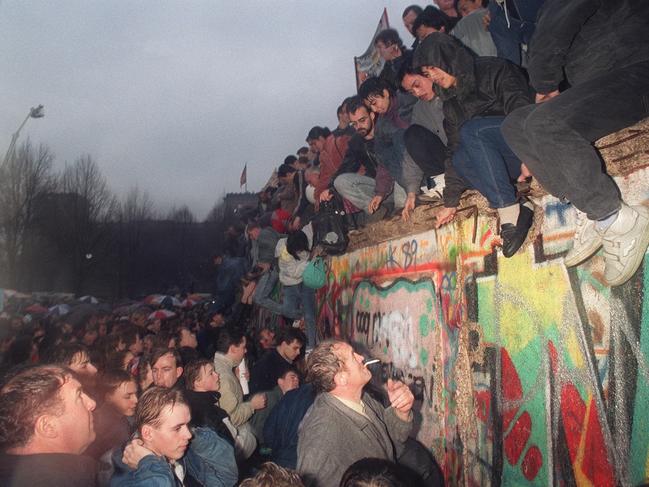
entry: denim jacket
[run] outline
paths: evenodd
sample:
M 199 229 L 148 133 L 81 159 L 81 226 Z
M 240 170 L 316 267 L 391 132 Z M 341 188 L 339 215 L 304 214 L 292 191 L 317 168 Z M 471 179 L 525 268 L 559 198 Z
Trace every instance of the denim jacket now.
M 231 487 L 235 485 L 238 479 L 238 470 L 235 460 L 233 447 L 209 428 L 200 428 L 193 429 L 193 437 L 186 453 L 179 461 L 183 466 L 186 473 L 195 479 L 200 485 L 207 486 Z M 140 460 L 138 468 L 134 470 L 122 462 L 123 448 L 115 450 L 112 460 L 115 466 L 115 471 L 110 482 L 110 487 L 132 487 L 136 486 L 157 487 L 177 487 L 177 481 L 171 466 L 164 458 L 153 455 L 149 455 Z

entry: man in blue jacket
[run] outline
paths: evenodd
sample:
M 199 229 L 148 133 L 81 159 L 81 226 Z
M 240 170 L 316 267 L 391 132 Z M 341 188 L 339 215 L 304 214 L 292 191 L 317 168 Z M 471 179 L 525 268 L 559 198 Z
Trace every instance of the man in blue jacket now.
M 152 387 L 143 394 L 138 403 L 135 415 L 135 424 L 139 437 L 129 442 L 123 450 L 116 450 L 113 456 L 115 471 L 110 483 L 111 487 L 132 486 L 163 487 L 174 487 L 180 485 L 194 485 L 232 487 L 237 482 L 238 474 L 233 447 L 209 428 L 188 429 L 191 418 L 190 410 L 180 390 L 157 387 Z

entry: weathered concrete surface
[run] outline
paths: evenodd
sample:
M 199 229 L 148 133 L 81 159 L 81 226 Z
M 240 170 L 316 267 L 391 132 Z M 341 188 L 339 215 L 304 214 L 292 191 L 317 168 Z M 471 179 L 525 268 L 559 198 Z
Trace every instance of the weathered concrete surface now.
M 635 485 L 649 476 L 649 309 L 643 298 L 649 284 L 649 258 L 627 284 L 611 289 L 602 283 L 603 259 L 599 255 L 577 268 L 567 269 L 562 261 L 574 231 L 575 209 L 533 187 L 540 208 L 530 242 L 514 257 L 506 260 L 495 247 L 497 226 L 483 206 L 437 231 L 423 217 L 410 228 L 400 228 L 402 237 L 368 245 L 329 261 L 329 283 L 320 293 L 319 322 L 323 332 L 365 342 L 392 370 L 414 385 L 421 402 L 422 423 L 417 437 L 432 449 L 444 470 L 449 485 Z M 625 131 L 633 137 L 616 146 L 610 138 L 599 142 L 627 202 L 649 204 L 648 132 L 645 125 Z

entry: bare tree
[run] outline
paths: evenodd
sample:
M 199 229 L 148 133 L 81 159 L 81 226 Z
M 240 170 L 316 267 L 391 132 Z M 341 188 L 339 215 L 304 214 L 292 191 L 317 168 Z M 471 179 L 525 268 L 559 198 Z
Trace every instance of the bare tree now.
M 98 166 L 89 155 L 83 155 L 70 165 L 66 164 L 60 179 L 59 192 L 69 196 L 69 204 L 61 207 L 60 235 L 63 245 L 69 253 L 75 276 L 75 292 L 81 293 L 84 282 L 92 268 L 108 256 L 111 250 L 109 224 L 114 221 L 118 213 L 118 202 L 109 189 L 107 183 Z
M 34 149 L 28 140 L 21 145 L 16 153 L 12 153 L 3 163 L 0 167 L 0 238 L 6 267 L 7 283 L 10 287 L 18 287 L 18 267 L 25 247 L 27 231 L 33 222 L 35 204 L 42 195 L 52 190 L 54 179 L 52 173 L 52 166 L 54 158 L 48 147 L 41 144 L 38 149 Z
M 216 202 L 205 218 L 205 222 L 216 223 L 220 223 L 224 220 L 225 214 L 225 204 L 222 199 Z
M 148 192 L 141 191 L 137 185 L 130 189 L 121 205 L 119 213 L 118 236 L 118 295 L 134 295 L 139 285 L 139 281 L 142 276 L 141 270 L 144 250 L 146 243 L 144 239 L 145 231 L 145 225 L 155 217 L 155 211 L 153 202 Z
M 182 224 L 190 224 L 195 222 L 195 218 L 193 214 L 186 204 L 179 207 L 172 207 L 169 211 L 167 215 L 167 220 Z

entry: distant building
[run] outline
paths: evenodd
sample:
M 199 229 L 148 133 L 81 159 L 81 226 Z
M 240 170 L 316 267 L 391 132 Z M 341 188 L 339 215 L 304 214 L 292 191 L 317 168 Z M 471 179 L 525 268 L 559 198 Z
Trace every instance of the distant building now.
M 253 210 L 257 207 L 258 199 L 257 193 L 247 192 L 240 193 L 228 193 L 224 198 L 224 220 L 227 221 L 237 217 L 243 213 Z

